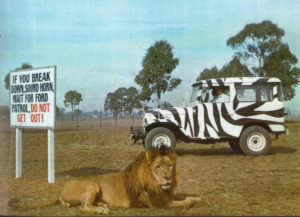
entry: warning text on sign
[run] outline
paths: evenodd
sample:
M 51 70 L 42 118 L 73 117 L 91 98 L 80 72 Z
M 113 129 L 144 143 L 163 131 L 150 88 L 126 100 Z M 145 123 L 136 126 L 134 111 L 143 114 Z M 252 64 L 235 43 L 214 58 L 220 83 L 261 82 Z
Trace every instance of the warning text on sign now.
M 10 123 L 11 121 L 11 126 L 22 127 L 45 128 L 55 128 L 55 79 L 56 67 L 44 67 L 46 68 L 32 69 L 28 70 L 11 72 L 10 75 L 10 81 L 11 115 Z

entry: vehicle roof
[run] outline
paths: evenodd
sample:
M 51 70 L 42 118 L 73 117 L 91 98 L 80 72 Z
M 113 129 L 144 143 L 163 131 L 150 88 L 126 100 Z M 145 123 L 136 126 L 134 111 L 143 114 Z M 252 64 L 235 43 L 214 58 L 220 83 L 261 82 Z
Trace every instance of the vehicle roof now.
M 214 86 L 223 86 L 224 84 L 233 83 L 245 83 L 249 84 L 258 83 L 281 83 L 281 80 L 277 78 L 273 77 L 231 77 L 227 78 L 215 78 L 211 79 L 201 80 L 193 84 L 192 87 L 201 85 L 206 84 Z

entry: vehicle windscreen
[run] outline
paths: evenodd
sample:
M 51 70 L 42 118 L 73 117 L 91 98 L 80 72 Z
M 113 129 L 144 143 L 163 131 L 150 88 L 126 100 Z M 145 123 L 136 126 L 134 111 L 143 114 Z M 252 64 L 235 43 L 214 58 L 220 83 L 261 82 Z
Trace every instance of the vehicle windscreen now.
M 190 101 L 192 103 L 196 101 L 197 99 L 198 94 L 199 96 L 200 86 L 196 86 L 194 87 L 193 88 L 193 89 Z

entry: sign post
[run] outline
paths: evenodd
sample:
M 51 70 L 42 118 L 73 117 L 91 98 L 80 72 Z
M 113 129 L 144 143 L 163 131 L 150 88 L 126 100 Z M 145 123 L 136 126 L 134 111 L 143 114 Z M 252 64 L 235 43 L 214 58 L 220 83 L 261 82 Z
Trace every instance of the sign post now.
M 48 182 L 53 184 L 55 179 L 54 162 L 54 135 L 55 123 L 56 101 L 56 66 L 51 67 L 35 68 L 14 71 L 10 73 L 10 124 L 12 127 L 16 127 L 16 178 L 22 177 L 22 129 L 24 128 L 43 129 L 48 130 Z
M 20 128 L 16 128 L 16 178 L 18 178 L 22 176 L 22 129 Z
M 48 182 L 50 183 L 54 183 L 55 174 L 54 161 L 54 130 L 48 130 Z

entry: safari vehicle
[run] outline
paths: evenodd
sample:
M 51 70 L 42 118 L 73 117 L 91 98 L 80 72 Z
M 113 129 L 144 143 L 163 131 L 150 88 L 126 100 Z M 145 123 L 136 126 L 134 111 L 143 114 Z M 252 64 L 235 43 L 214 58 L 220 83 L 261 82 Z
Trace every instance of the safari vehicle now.
M 189 106 L 182 107 L 175 107 L 164 109 L 154 109 L 146 111 L 143 121 L 143 129 L 139 132 L 132 128 L 131 138 L 137 139 L 142 138 L 145 148 L 156 147 L 164 144 L 175 150 L 176 140 L 182 140 L 186 142 L 202 143 L 207 144 L 218 142 L 228 142 L 230 147 L 236 151 L 240 151 L 248 155 L 262 155 L 266 154 L 270 151 L 271 143 L 270 134 L 274 134 L 277 139 L 280 134 L 288 134 L 288 130 L 284 125 L 284 104 L 282 95 L 281 82 L 278 78 L 256 77 L 239 77 L 234 78 L 222 78 L 202 80 L 192 85 L 193 90 Z

